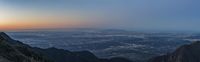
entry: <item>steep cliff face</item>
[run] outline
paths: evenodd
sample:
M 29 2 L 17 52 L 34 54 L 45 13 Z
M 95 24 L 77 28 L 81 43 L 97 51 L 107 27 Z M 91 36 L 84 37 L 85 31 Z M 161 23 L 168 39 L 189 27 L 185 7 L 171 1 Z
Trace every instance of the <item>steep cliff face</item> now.
M 75 52 L 73 52 L 61 49 L 52 48 L 44 49 L 39 48 L 31 47 L 28 45 L 22 43 L 18 41 L 14 40 L 4 33 L 2 32 L 0 32 L 0 62 L 133 62 L 123 58 L 102 59 L 97 58 L 94 54 L 93 54 L 87 51 Z
M 198 42 L 195 42 L 189 45 L 184 45 L 177 49 L 175 52 L 165 55 L 153 58 L 154 59 L 149 60 L 149 62 L 200 62 L 200 41 L 196 41 Z

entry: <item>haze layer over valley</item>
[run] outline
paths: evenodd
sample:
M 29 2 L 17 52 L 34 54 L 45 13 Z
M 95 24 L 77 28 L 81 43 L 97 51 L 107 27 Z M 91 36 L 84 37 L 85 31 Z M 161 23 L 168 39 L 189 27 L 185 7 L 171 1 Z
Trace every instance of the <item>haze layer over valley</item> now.
M 178 47 L 181 45 L 187 44 L 200 39 L 200 35 L 196 33 L 172 33 L 146 32 L 127 31 L 123 30 L 107 29 L 109 30 L 100 30 L 89 29 L 85 30 L 81 30 L 51 31 L 34 31 L 14 32 L 6 32 L 13 38 L 19 40 L 34 47 L 46 48 L 55 47 L 61 49 L 69 50 L 74 51 L 83 51 L 87 50 L 92 52 L 99 57 L 103 58 L 122 57 L 128 58 L 133 60 L 136 61 L 144 61 L 156 56 L 168 53 L 173 51 Z

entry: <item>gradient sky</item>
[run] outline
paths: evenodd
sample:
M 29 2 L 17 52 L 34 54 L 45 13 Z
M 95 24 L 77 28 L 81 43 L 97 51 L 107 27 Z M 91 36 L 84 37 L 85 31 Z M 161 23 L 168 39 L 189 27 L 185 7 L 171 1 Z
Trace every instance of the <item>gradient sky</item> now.
M 0 29 L 3 30 L 8 30 L 27 29 L 60 28 L 113 28 L 117 29 L 136 30 L 163 30 L 170 31 L 174 30 L 187 31 L 200 31 L 200 27 L 199 29 L 200 23 L 200 1 L 198 0 L 1 0 L 0 3 Z

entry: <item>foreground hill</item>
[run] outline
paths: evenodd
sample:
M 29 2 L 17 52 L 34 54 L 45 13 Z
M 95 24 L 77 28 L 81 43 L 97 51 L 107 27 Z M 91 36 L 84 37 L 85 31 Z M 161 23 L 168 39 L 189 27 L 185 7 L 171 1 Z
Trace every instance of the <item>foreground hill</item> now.
M 98 58 L 93 54 L 87 51 L 75 52 L 73 52 L 61 49 L 51 48 L 46 49 L 36 48 L 31 47 L 28 45 L 22 43 L 18 41 L 11 39 L 9 36 L 2 32 L 0 32 L 0 62 L 132 62 L 128 60 L 123 58 L 119 58 L 105 59 L 100 59 Z
M 198 42 L 195 42 L 189 45 L 184 45 L 178 48 L 175 52 L 165 55 L 157 57 L 154 58 L 149 61 L 150 62 L 200 62 L 200 41 L 196 41 Z

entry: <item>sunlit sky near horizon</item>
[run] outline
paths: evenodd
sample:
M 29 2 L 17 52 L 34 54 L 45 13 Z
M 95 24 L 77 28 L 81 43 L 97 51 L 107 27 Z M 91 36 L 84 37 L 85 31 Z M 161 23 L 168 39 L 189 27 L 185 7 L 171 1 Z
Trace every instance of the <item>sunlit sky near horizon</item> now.
M 57 28 L 111 28 L 116 29 L 137 30 L 169 30 L 196 31 L 200 31 L 199 27 L 200 25 L 200 1 L 198 0 L 1 0 L 0 3 L 0 30 L 7 30 L 30 29 L 34 29 Z

